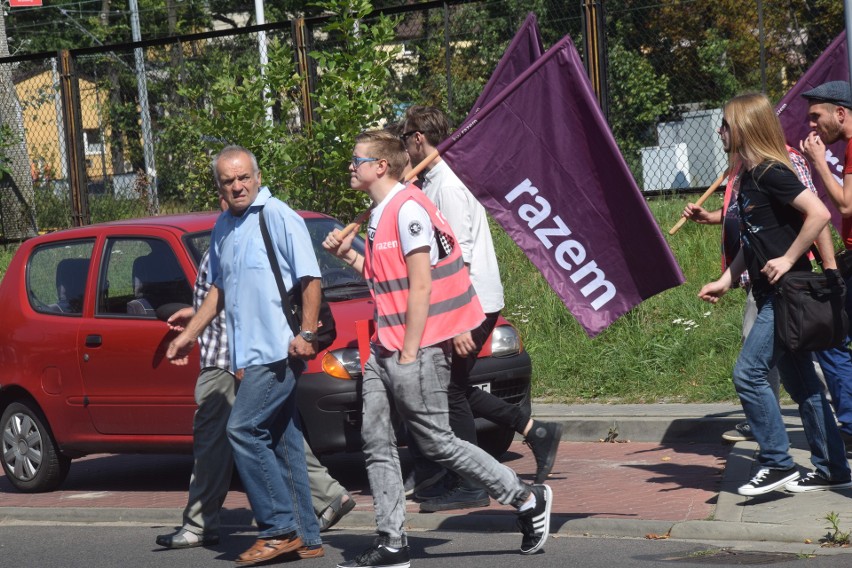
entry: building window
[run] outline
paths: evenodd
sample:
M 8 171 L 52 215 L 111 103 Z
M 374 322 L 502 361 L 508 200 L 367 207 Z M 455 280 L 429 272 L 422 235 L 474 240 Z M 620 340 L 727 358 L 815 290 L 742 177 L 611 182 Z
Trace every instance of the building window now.
M 97 129 L 84 129 L 83 133 L 85 152 L 87 155 L 96 154 L 101 154 L 104 150 L 103 140 L 102 138 L 101 131 Z

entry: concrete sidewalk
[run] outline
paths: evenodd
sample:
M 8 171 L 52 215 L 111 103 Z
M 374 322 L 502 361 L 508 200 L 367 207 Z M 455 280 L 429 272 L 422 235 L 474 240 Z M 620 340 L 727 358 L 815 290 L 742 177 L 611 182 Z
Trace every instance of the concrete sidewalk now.
M 816 543 L 828 533 L 826 514 L 838 513 L 842 532 L 852 531 L 852 490 L 794 495 L 779 491 L 753 498 L 739 497 L 735 489 L 753 477 L 755 443 L 723 444 L 719 435 L 743 419 L 741 407 L 731 404 L 655 404 L 651 405 L 534 405 L 534 414 L 538 419 L 560 421 L 566 426 L 560 452 L 549 482 L 554 491 L 553 533 L 640 537 L 651 536 L 702 540 Z M 4 476 L 0 476 L 0 523 L 40 521 L 67 522 L 122 522 L 171 527 L 179 524 L 192 464 L 191 456 L 91 456 L 74 462 L 68 479 L 59 492 L 26 495 L 15 492 Z M 443 529 L 516 532 L 514 511 L 493 501 L 489 508 L 428 514 L 419 513 L 419 505 L 408 502 L 408 524 L 411 530 Z M 370 531 L 375 527 L 372 504 L 361 455 L 332 456 L 325 460 L 330 470 L 354 495 L 358 506 L 337 526 Z M 232 528 L 247 527 L 253 520 L 244 494 L 236 484 L 225 504 L 224 522 Z M 797 464 L 805 471 L 812 469 L 795 407 L 783 409 Z M 516 440 L 503 461 L 529 481 L 536 467 L 528 449 Z

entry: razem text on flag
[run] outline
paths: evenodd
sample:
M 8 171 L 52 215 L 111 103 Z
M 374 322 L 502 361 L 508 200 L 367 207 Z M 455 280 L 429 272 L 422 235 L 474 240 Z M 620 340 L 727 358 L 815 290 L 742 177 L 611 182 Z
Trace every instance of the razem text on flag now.
M 567 36 L 544 54 L 438 148 L 442 157 L 536 266 L 591 338 L 644 299 L 684 282 L 683 275 L 630 172 L 600 110 L 573 43 Z

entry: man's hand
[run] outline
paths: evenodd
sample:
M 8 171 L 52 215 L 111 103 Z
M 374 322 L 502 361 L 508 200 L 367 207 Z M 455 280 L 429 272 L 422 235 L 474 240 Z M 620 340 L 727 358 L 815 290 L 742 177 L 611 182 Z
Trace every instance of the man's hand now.
M 803 141 L 800 141 L 800 148 L 804 156 L 814 164 L 825 162 L 826 149 L 825 145 L 819 136 L 812 130 Z
M 349 252 L 350 252 L 352 243 L 358 231 L 351 231 L 345 238 L 341 238 L 342 231 L 334 228 L 327 236 L 324 240 L 322 246 L 336 256 L 342 258 L 347 257 Z
M 186 307 L 175 312 L 170 316 L 166 322 L 170 330 L 180 332 L 184 331 L 186 326 L 195 314 L 194 308 L 190 307 Z
M 189 354 L 195 345 L 197 338 L 184 331 L 179 335 L 170 343 L 166 353 L 166 357 L 173 364 L 179 366 L 184 366 L 188 364 L 189 360 Z
M 317 354 L 317 342 L 307 342 L 301 335 L 297 335 L 290 344 L 288 350 L 289 356 L 301 359 L 308 360 L 314 359 Z
M 476 351 L 476 345 L 472 338 L 472 333 L 468 331 L 453 338 L 452 341 L 456 354 L 462 357 L 466 357 Z
M 411 363 L 415 361 L 417 357 L 417 351 L 413 354 L 407 354 L 401 350 L 398 355 L 398 362 L 401 364 L 407 364 Z

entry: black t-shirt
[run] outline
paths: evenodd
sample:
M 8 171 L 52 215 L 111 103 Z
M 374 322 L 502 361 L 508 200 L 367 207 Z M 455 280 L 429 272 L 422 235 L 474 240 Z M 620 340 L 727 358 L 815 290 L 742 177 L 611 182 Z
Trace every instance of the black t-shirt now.
M 741 234 L 747 268 L 755 297 L 760 298 L 772 291 L 768 281 L 760 271 L 767 260 L 783 256 L 796 238 L 803 225 L 803 215 L 789 204 L 806 188 L 789 168 L 776 163 L 770 165 L 763 164 L 743 173 L 738 199 L 741 223 Z M 811 265 L 804 254 L 794 264 L 791 270 L 811 271 Z

